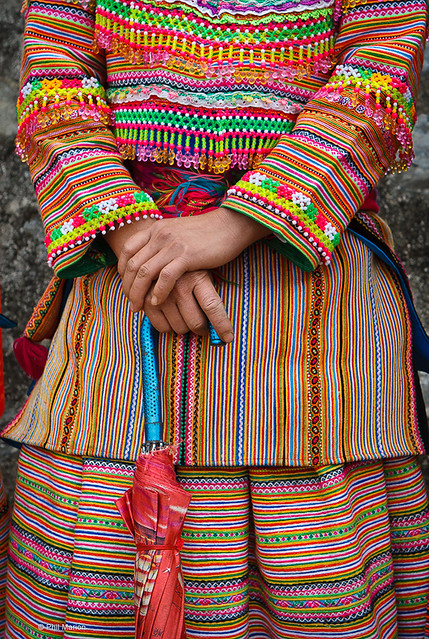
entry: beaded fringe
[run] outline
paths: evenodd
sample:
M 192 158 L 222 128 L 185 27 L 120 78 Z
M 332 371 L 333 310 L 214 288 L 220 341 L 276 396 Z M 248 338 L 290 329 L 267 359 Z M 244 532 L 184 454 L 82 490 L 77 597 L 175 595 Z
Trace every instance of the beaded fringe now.
M 150 68 L 162 66 L 174 71 L 189 73 L 194 76 L 215 80 L 216 79 L 230 80 L 239 83 L 260 84 L 275 83 L 282 86 L 295 80 L 301 80 L 312 75 L 327 74 L 335 64 L 333 44 L 333 36 L 313 45 L 295 47 L 291 45 L 267 51 L 263 49 L 250 49 L 246 51 L 230 45 L 226 52 L 221 46 L 215 51 L 213 46 L 199 44 L 199 54 L 195 55 L 196 47 L 195 41 L 190 43 L 184 36 L 181 43 L 176 35 L 171 42 L 170 36 L 151 34 L 150 44 L 127 42 L 125 38 L 112 33 L 107 34 L 97 25 L 94 46 L 96 53 L 101 48 L 121 56 L 126 60 L 134 64 L 142 64 Z M 149 43 L 149 35 L 143 38 Z
M 262 113 L 255 109 L 245 109 L 237 113 L 227 115 L 221 110 L 198 109 L 191 107 L 182 107 L 159 101 L 149 101 L 135 105 L 128 104 L 126 108 L 119 106 L 114 112 L 116 123 L 117 146 L 124 159 L 137 159 L 203 170 L 219 174 L 235 167 L 241 169 L 256 168 L 275 145 L 282 134 L 290 132 L 293 126 L 293 120 L 282 118 L 276 113 Z
M 268 16 L 253 16 L 251 20 L 241 21 L 219 16 L 214 24 L 199 13 L 191 13 L 185 7 L 168 9 L 155 5 L 149 10 L 138 3 L 124 4 L 115 0 L 99 0 L 96 8 L 94 49 L 102 48 L 120 55 L 132 64 L 142 64 L 150 68 L 162 66 L 174 71 L 187 73 L 196 77 L 228 81 L 264 84 L 269 83 L 282 84 L 308 77 L 314 74 L 327 74 L 335 63 L 334 17 L 331 9 L 327 8 L 305 12 L 298 21 L 294 15 L 283 16 L 272 11 Z

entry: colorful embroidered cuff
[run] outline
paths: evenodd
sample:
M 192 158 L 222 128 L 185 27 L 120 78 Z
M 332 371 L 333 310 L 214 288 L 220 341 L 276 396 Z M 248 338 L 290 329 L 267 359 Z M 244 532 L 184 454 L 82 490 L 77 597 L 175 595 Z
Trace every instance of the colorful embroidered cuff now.
M 305 270 L 313 270 L 320 263 L 329 264 L 333 250 L 340 240 L 340 235 L 336 229 L 316 207 L 312 202 L 309 197 L 258 171 L 243 175 L 242 179 L 228 191 L 228 196 L 224 205 L 251 216 L 267 226 L 285 243 L 283 247 L 277 244 L 276 248 Z M 285 232 L 285 221 L 289 230 Z
M 59 122 L 79 119 L 100 122 L 107 126 L 113 124 L 111 111 L 106 101 L 104 89 L 95 77 L 83 77 L 85 78 L 31 80 L 26 83 L 20 93 L 17 104 L 17 113 L 19 126 L 16 141 L 16 151 L 23 161 L 27 161 L 31 140 L 31 135 L 38 129 L 42 129 Z
M 416 113 L 412 95 L 406 84 L 397 78 L 382 74 L 363 67 L 358 67 L 347 65 L 338 65 L 329 82 L 314 96 L 313 100 L 325 99 L 331 102 L 340 102 L 360 114 L 372 119 L 381 128 L 390 133 L 397 140 L 398 152 L 391 158 L 390 167 L 391 171 L 408 169 L 413 159 L 412 129 L 416 119 Z
M 96 237 L 97 233 L 105 234 L 108 230 L 113 230 L 133 221 L 150 217 L 158 219 L 162 218 L 151 197 L 143 191 L 137 191 L 132 194 L 128 194 L 102 201 L 84 209 L 83 213 L 67 220 L 63 224 L 52 229 L 44 238 L 48 253 L 48 262 L 50 266 L 54 265 L 56 259 L 66 252 L 72 252 Z

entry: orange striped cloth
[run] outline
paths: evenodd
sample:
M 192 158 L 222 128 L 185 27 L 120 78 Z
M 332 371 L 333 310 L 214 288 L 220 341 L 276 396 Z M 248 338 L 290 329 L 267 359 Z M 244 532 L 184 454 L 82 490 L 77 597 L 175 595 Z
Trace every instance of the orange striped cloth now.
M 390 270 L 350 233 L 346 232 L 332 264 L 308 274 L 263 243 L 256 243 L 235 260 L 220 269 L 219 293 L 233 322 L 235 341 L 223 349 L 212 349 L 205 337 L 165 335 L 160 338 L 160 364 L 166 439 L 172 444 L 179 444 L 177 462 L 193 465 L 319 465 L 420 453 L 424 451 L 421 429 L 426 424 L 418 410 L 418 388 L 413 371 L 410 328 L 402 292 Z M 131 313 L 114 266 L 75 280 L 58 329 L 54 337 L 44 373 L 21 412 L 2 434 L 14 440 L 68 453 L 122 459 L 136 459 L 143 441 L 143 421 L 140 325 L 143 315 Z

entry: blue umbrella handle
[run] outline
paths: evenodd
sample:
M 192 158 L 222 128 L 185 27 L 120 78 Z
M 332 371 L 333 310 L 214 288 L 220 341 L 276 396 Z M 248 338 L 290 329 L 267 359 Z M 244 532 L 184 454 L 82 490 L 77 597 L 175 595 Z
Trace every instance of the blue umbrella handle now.
M 161 415 L 161 402 L 156 337 L 155 330 L 152 326 L 147 316 L 144 316 L 141 327 L 142 357 L 143 391 L 143 404 L 145 424 L 145 438 L 146 442 L 151 441 L 157 442 L 162 440 L 163 425 Z
M 225 346 L 225 342 L 220 338 L 213 327 L 211 323 L 209 323 L 209 331 L 210 345 L 213 346 L 218 347 Z
M 142 360 L 143 388 L 143 403 L 145 422 L 145 442 L 162 443 L 163 429 L 161 410 L 160 380 L 158 368 L 158 361 L 157 334 L 155 330 L 152 326 L 147 316 L 144 316 L 141 326 Z M 209 323 L 210 344 L 214 346 L 221 346 L 225 344 L 219 337 Z

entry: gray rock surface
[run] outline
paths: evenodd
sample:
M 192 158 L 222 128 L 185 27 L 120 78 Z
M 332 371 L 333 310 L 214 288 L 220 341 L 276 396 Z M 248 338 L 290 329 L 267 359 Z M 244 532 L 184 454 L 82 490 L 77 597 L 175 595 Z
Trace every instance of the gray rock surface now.
M 0 109 L 0 273 L 3 312 L 18 322 L 17 330 L 3 331 L 3 342 L 7 401 L 6 410 L 0 422 L 3 426 L 21 408 L 30 381 L 16 364 L 12 351 L 12 340 L 19 336 L 33 307 L 42 293 L 50 275 L 50 269 L 46 266 L 42 230 L 27 167 L 14 155 L 14 138 L 16 129 L 15 104 L 17 94 L 20 59 L 20 40 L 23 27 L 19 0 L 3 0 L 0 21 Z M 428 287 L 429 249 L 429 65 L 426 65 L 422 78 L 419 108 L 419 117 L 414 136 L 417 161 L 408 173 L 386 177 L 380 185 L 382 214 L 392 227 L 396 243 L 396 249 L 408 272 L 415 295 L 416 304 L 424 324 L 429 332 L 429 291 Z M 0 443 L 0 463 L 8 489 L 13 492 L 17 454 L 15 449 Z M 423 374 L 422 381 L 429 406 L 429 376 Z

